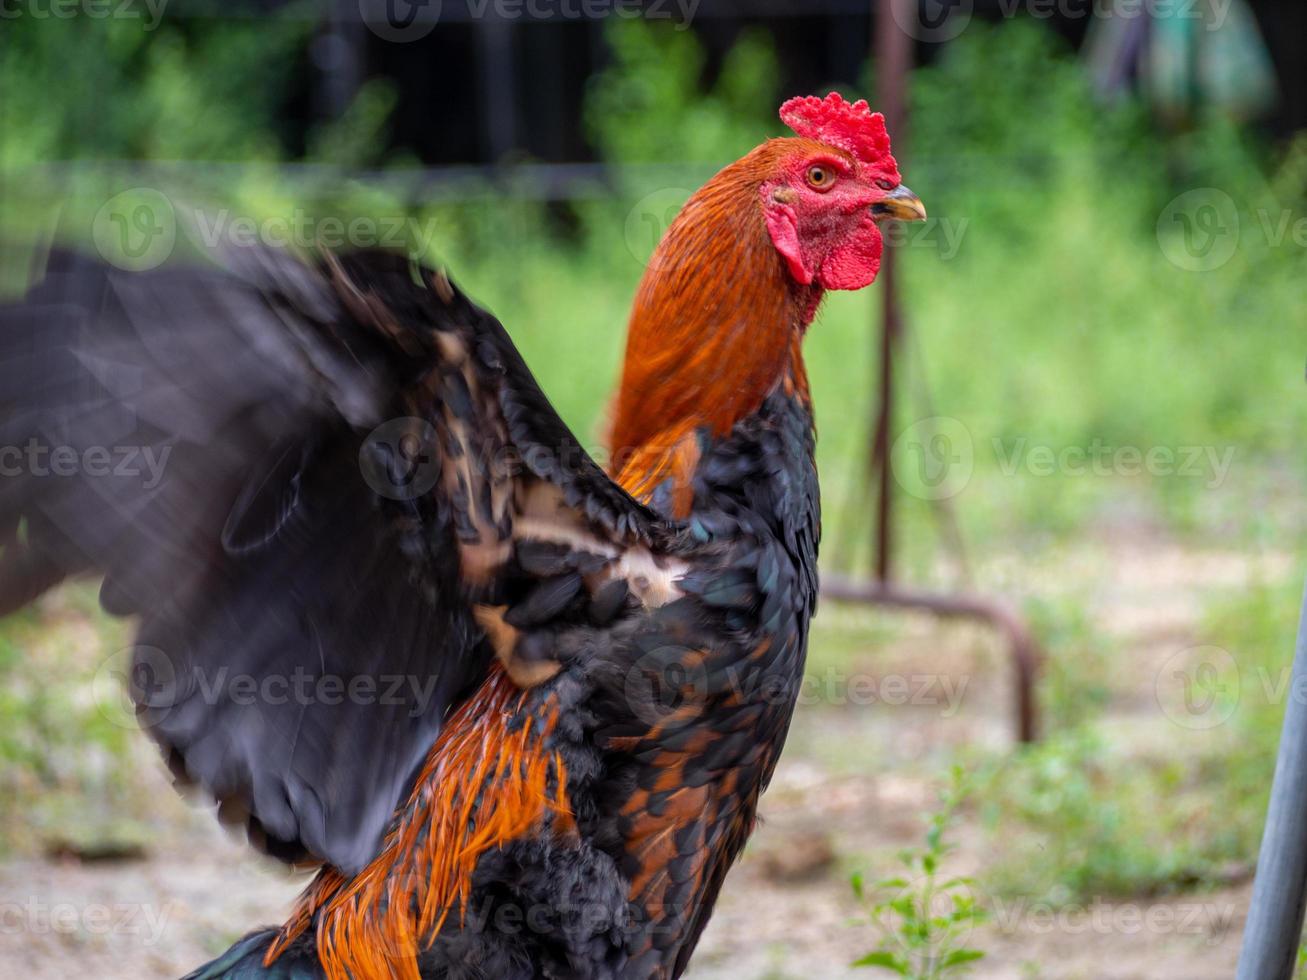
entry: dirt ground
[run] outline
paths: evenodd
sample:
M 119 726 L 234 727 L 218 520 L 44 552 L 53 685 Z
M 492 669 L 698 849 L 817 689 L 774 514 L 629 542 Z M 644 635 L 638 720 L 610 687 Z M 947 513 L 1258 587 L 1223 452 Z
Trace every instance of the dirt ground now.
M 971 681 L 956 707 L 833 703 L 801 704 L 786 753 L 762 805 L 762 825 L 729 879 L 688 974 L 696 980 L 868 977 L 880 971 L 854 970 L 849 962 L 874 946 L 877 935 L 853 920 L 858 911 L 847 881 L 853 868 L 865 868 L 872 877 L 890 872 L 894 850 L 919 843 L 950 750 L 970 745 L 1004 746 L 1010 737 L 1009 685 L 1001 648 L 969 627 L 940 627 L 927 620 L 908 619 L 887 649 L 867 650 L 866 659 L 879 676 L 925 670 Z M 289 877 L 227 838 L 204 812 L 179 801 L 156 768 L 158 832 L 140 859 L 99 862 L 29 858 L 0 863 L 0 976 L 40 980 L 81 976 L 107 980 L 179 976 L 254 925 L 280 921 L 303 880 Z M 1097 901 L 1080 908 L 1055 910 L 1016 901 L 990 903 L 992 918 L 968 937 L 968 945 L 987 951 L 970 975 L 979 978 L 1041 978 L 1218 980 L 1232 975 L 1251 886 L 1246 873 L 1222 890 L 1152 899 Z M 1197 553 L 1142 540 L 1065 555 L 1014 556 L 984 571 L 987 581 L 1007 581 L 1018 592 L 1056 566 L 1059 588 L 1079 596 L 1112 637 L 1113 694 L 1108 713 L 1142 739 L 1174 739 L 1178 729 L 1159 711 L 1154 689 L 1158 671 L 1175 649 L 1191 639 L 1207 599 L 1296 571 L 1288 557 Z M 995 842 L 965 810 L 956 831 L 955 871 L 967 874 L 984 866 Z M 821 614 L 834 618 L 867 614 L 832 607 Z

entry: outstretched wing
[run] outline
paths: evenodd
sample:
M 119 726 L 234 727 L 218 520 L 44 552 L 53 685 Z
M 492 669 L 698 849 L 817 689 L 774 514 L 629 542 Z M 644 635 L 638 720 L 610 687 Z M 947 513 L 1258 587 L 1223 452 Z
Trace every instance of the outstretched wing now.
M 668 590 L 668 530 L 606 477 L 552 410 L 501 326 L 438 274 L 393 255 L 370 251 L 310 266 L 268 249 L 240 249 L 216 266 L 125 273 L 66 253 L 52 255 L 45 279 L 21 302 L 0 311 L 0 615 L 18 608 L 70 575 L 102 573 L 101 601 L 110 612 L 141 617 L 129 682 L 141 721 L 163 748 L 176 775 L 211 791 L 225 820 L 247 822 L 252 840 L 286 861 L 324 860 L 351 874 L 366 864 L 449 710 L 479 684 L 496 652 L 529 684 L 542 666 L 515 645 L 552 619 L 614 616 L 635 577 L 647 591 Z

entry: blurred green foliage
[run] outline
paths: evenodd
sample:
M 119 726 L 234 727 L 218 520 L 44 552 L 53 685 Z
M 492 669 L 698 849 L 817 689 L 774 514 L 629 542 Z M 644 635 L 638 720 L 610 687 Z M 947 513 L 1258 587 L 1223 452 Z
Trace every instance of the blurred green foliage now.
M 297 56 L 312 28 L 311 21 L 288 17 L 257 23 L 219 19 L 204 22 L 203 29 L 184 32 L 175 22 L 163 21 L 155 31 L 144 31 L 139 21 L 122 18 L 53 18 L 19 17 L 5 21 L 6 56 L 0 60 L 0 88 L 6 96 L 0 109 L 0 161 L 6 169 L 76 159 L 141 160 L 275 160 L 282 154 L 275 125 L 283 94 L 302 56 Z
M 1045 730 L 1076 731 L 1097 718 L 1109 703 L 1112 693 L 1109 678 L 1112 662 L 1111 643 L 1081 603 L 1074 599 L 1034 597 L 1026 603 L 1025 611 L 1031 630 L 1045 650 L 1056 652 L 1045 665 L 1042 674 L 1040 715 L 1044 720 Z
M 1226 833 L 1221 824 L 1232 814 L 1213 807 L 1212 794 L 1218 783 L 1196 780 L 1202 765 L 1186 753 L 1171 759 L 1139 757 L 1113 741 L 1096 725 L 1057 732 L 988 770 L 993 781 L 987 788 L 981 814 L 992 833 L 1007 844 L 987 871 L 987 880 L 997 893 L 1060 905 L 1105 896 L 1169 893 L 1221 880 L 1228 864 L 1249 855 L 1247 837 Z M 1262 814 L 1250 804 L 1249 813 Z
M 1289 448 L 1307 409 L 1296 348 L 1303 329 L 1293 284 L 1304 275 L 1307 251 L 1286 241 L 1274 247 L 1261 236 L 1257 211 L 1302 213 L 1302 183 L 1276 179 L 1291 165 L 1302 169 L 1296 154 L 1278 158 L 1250 146 L 1242 135 L 1216 120 L 1200 132 L 1171 136 L 1157 133 L 1138 107 L 1104 108 L 1093 103 L 1078 63 L 1036 24 L 1019 23 L 970 31 L 915 81 L 912 146 L 902 168 L 935 215 L 969 224 L 955 260 L 922 248 L 908 251 L 908 301 L 926 353 L 938 411 L 962 419 L 974 440 L 977 472 L 957 501 L 969 529 L 1021 535 L 1044 526 L 1055 534 L 1081 531 L 1100 511 L 1137 491 L 1172 530 L 1233 534 L 1240 540 L 1269 530 L 1239 501 L 1266 491 L 1267 457 L 1282 460 L 1301 479 L 1301 461 Z M 1219 487 L 1200 477 L 1037 475 L 1024 466 L 1008 477 L 999 464 L 1022 442 L 1053 447 L 1209 447 L 1234 450 L 1233 470 Z M 1226 265 L 1202 273 L 1169 262 L 1176 244 L 1158 221 L 1175 195 L 1200 186 L 1227 193 L 1239 206 L 1240 244 Z
M 644 23 L 614 25 L 607 33 L 614 57 L 611 66 L 590 79 L 584 119 L 591 139 L 607 161 L 620 164 L 703 162 L 720 166 L 760 142 L 776 111 L 779 81 L 774 50 L 769 35 L 758 30 L 746 31 L 729 52 L 714 84 L 706 93 L 700 85 L 705 66 L 704 52 L 687 33 L 656 29 Z
M 1240 882 L 1250 877 L 1260 839 L 1285 703 L 1301 592 L 1296 581 L 1288 585 L 1258 585 L 1215 602 L 1202 627 L 1202 634 L 1230 654 L 1233 674 L 1215 679 L 1233 700 L 1228 719 L 1209 728 L 1173 726 L 1165 734 L 1162 752 L 1138 741 L 1146 732 L 1091 716 L 1055 730 L 1040 743 L 1010 756 L 992 756 L 978 760 L 982 819 L 1005 842 L 987 876 L 997 892 L 1060 904 L 1106 895 L 1155 894 Z M 1055 648 L 1061 658 L 1075 651 Z

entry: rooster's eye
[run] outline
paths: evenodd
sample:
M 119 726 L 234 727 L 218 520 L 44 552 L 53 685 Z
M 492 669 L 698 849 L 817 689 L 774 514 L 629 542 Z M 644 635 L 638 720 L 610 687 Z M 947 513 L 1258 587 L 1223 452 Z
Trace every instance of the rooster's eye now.
M 827 167 L 820 165 L 814 165 L 809 168 L 806 175 L 808 184 L 815 189 L 825 190 L 832 186 L 836 178 L 834 171 Z
M 894 189 L 895 185 L 891 181 L 884 179 L 880 179 L 875 182 L 879 188 L 886 191 L 890 191 Z

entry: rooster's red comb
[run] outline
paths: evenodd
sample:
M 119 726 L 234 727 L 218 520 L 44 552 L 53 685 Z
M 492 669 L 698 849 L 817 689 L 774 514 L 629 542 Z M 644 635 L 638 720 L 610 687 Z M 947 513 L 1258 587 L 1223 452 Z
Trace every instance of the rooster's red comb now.
M 848 104 L 838 92 L 832 92 L 824 99 L 814 96 L 792 98 L 784 103 L 780 110 L 780 119 L 799 136 L 814 139 L 847 151 L 864 164 L 894 166 L 890 151 L 890 143 L 882 114 L 871 112 L 865 99 Z

